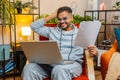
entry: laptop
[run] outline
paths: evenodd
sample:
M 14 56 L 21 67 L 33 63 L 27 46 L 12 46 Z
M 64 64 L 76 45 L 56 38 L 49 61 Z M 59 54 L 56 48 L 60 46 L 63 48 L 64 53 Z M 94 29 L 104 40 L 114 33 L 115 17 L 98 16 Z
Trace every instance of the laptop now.
M 60 53 L 60 50 L 59 49 L 56 41 L 41 41 L 37 42 L 20 42 L 22 48 L 26 57 L 27 57 L 28 61 L 33 63 L 48 64 L 58 64 L 63 63 L 63 61 L 62 57 Z

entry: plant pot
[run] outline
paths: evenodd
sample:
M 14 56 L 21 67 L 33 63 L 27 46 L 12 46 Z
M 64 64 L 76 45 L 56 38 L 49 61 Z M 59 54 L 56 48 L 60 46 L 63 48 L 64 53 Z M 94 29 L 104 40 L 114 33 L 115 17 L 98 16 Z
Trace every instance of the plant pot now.
M 2 24 L 2 18 L 0 16 L 0 24 Z
M 52 23 L 48 23 L 43 26 L 53 27 L 56 27 L 58 25 L 53 23 Z
M 44 25 L 45 26 L 52 27 L 56 27 L 58 25 L 54 23 L 49 23 Z M 78 24 L 73 24 L 79 28 L 81 26 Z
M 22 9 L 21 8 L 17 8 L 17 12 L 18 14 L 22 14 Z
M 78 27 L 77 28 L 81 27 L 80 26 L 80 24 L 73 24 Z

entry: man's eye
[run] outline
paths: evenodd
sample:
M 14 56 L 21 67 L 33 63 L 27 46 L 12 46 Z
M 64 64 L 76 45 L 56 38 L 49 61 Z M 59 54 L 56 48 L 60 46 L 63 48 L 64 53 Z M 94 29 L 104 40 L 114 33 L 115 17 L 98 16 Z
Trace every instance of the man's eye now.
M 62 17 L 64 18 L 58 18 L 59 21 L 63 20 L 67 20 L 67 17 Z
M 68 17 L 64 17 L 63 20 L 66 20 L 67 18 Z

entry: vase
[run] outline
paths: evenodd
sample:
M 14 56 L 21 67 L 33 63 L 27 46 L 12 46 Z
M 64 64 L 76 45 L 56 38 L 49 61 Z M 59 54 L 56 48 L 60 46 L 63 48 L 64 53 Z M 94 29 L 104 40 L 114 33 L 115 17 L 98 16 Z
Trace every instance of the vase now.
M 18 14 L 22 14 L 22 9 L 21 8 L 17 8 L 17 12 Z

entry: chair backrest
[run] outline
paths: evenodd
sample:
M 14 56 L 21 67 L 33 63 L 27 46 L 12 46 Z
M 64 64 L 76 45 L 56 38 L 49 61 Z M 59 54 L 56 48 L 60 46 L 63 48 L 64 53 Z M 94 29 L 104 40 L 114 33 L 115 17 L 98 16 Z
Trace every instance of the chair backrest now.
M 46 24 L 43 26 L 52 27 L 56 27 L 58 25 L 56 24 Z M 45 37 L 40 35 L 39 38 L 39 40 L 47 40 L 49 39 Z M 78 29 L 80 27 L 79 24 L 75 24 L 75 25 Z

